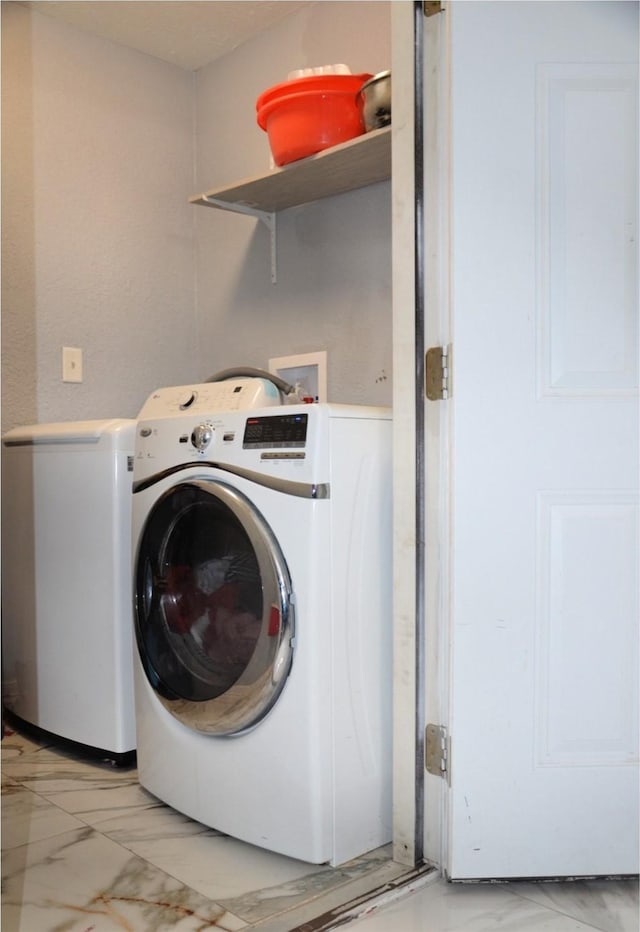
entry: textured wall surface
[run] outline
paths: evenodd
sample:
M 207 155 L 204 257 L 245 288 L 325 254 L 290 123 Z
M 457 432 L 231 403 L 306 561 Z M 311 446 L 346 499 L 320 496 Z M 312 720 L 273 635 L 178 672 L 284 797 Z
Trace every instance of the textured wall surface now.
M 277 252 L 278 282 L 271 285 L 268 229 L 254 219 L 201 207 L 195 208 L 197 237 L 197 296 L 201 377 L 229 365 L 266 366 L 269 357 L 324 350 L 328 353 L 328 400 L 355 403 L 391 403 L 391 201 L 390 182 L 383 183 L 278 214 Z M 353 72 L 376 72 L 390 67 L 390 5 L 384 2 L 322 3 L 305 8 L 197 73 L 197 191 L 201 191 L 269 171 L 268 137 L 255 123 L 255 101 L 263 90 L 286 79 L 289 70 L 345 62 Z
M 193 185 L 193 74 L 179 68 L 84 33 L 11 2 L 2 9 L 2 242 L 2 388 L 3 430 L 24 423 L 136 415 L 148 393 L 159 385 L 191 380 L 195 372 L 193 215 L 187 201 Z M 85 379 L 81 384 L 62 383 L 62 346 L 82 347 Z
M 271 285 L 269 233 L 252 218 L 191 206 L 187 198 L 197 191 L 269 170 L 269 142 L 255 122 L 255 101 L 260 92 L 299 67 L 346 62 L 354 73 L 390 68 L 390 11 L 388 2 L 322 3 L 309 6 L 195 74 L 86 33 L 13 3 L 2 4 L 2 430 L 26 423 L 136 415 L 147 395 L 158 386 L 197 381 L 228 365 L 266 366 L 269 357 L 327 349 L 329 400 L 359 403 L 391 403 L 391 241 L 390 186 L 388 182 L 285 212 L 278 217 L 278 284 Z M 77 346 L 83 349 L 84 381 L 80 384 L 62 382 L 62 346 Z

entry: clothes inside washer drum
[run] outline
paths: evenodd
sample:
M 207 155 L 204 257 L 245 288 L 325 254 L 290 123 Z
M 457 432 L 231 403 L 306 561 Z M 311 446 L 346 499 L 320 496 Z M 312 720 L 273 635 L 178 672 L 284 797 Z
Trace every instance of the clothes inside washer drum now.
M 238 579 L 232 562 L 211 560 L 204 571 L 202 566 L 195 570 L 187 566 L 170 567 L 166 579 L 167 590 L 161 597 L 162 610 L 167 626 L 170 643 L 177 657 L 191 673 L 201 679 L 215 678 L 224 672 L 224 679 L 228 680 L 231 670 L 240 676 L 251 658 L 260 634 L 262 619 L 248 609 L 243 598 L 243 585 Z M 259 583 L 258 575 L 244 564 L 242 574 L 247 582 Z M 216 587 L 201 588 L 198 582 L 221 578 L 225 581 Z M 221 571 L 220 563 L 227 563 L 226 572 Z

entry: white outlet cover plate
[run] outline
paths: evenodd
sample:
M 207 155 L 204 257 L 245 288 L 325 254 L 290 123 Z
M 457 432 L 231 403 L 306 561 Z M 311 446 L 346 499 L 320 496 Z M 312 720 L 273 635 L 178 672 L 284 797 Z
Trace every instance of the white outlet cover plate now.
M 311 370 L 308 374 L 312 375 L 312 380 L 316 389 L 317 401 L 321 403 L 328 401 L 327 392 L 327 351 L 318 351 L 310 353 L 271 358 L 268 363 L 268 371 L 294 384 L 300 377 L 300 370 Z

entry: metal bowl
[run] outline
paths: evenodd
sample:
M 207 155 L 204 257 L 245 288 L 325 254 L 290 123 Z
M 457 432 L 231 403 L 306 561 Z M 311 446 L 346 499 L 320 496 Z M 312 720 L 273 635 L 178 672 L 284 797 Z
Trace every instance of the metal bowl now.
M 369 131 L 389 125 L 391 121 L 391 71 L 385 71 L 377 74 L 363 84 L 357 95 L 357 100 L 362 109 L 365 130 Z

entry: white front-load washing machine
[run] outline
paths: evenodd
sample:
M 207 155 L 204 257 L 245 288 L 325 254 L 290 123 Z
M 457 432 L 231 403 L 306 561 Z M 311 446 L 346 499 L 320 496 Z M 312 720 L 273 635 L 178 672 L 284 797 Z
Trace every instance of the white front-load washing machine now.
M 391 417 L 389 409 L 329 404 L 297 405 L 220 412 L 215 393 L 229 390 L 225 384 L 156 391 L 139 414 L 134 469 L 133 519 L 136 656 L 134 667 L 139 783 L 159 798 L 194 819 L 247 842 L 309 862 L 338 864 L 387 843 L 391 837 L 391 656 L 392 652 L 391 473 Z

